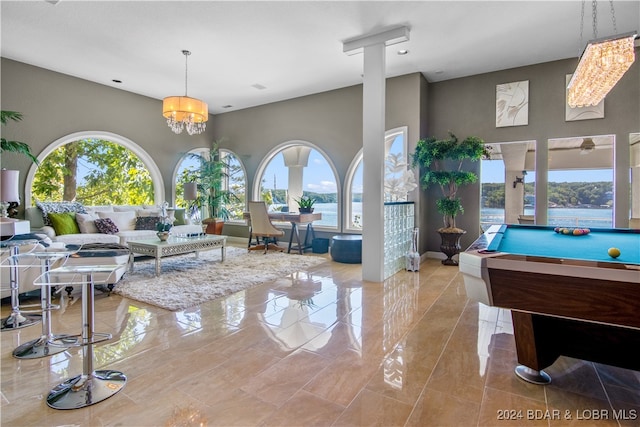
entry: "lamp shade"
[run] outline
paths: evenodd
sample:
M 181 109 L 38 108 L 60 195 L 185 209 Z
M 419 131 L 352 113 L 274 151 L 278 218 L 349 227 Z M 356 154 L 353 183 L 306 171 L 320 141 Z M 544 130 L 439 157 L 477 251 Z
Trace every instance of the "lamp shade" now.
M 184 200 L 196 200 L 197 198 L 197 187 L 196 183 L 190 182 L 184 184 Z
M 0 172 L 0 201 L 5 202 L 19 202 L 19 170 L 12 170 L 2 169 Z

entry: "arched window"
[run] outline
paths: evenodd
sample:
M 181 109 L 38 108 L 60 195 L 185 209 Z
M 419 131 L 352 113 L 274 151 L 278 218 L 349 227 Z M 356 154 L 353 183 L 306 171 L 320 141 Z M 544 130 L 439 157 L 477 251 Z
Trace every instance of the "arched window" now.
M 106 132 L 78 132 L 58 139 L 43 150 L 38 157 L 40 165 L 32 165 L 26 177 L 25 194 L 25 206 L 31 206 L 35 199 L 53 201 L 76 200 L 86 205 L 123 204 L 160 204 L 164 199 L 164 191 L 160 171 L 149 155 L 139 146 L 132 141 L 119 135 Z
M 402 192 L 402 184 L 406 179 L 409 169 L 408 161 L 407 126 L 389 130 L 385 134 L 385 157 L 386 161 L 385 174 L 385 201 L 401 201 L 406 200 L 406 192 Z M 344 228 L 348 231 L 361 231 L 363 223 L 362 203 L 363 187 L 363 153 L 362 148 L 354 158 L 347 172 L 345 190 L 345 209 Z
M 220 158 L 224 161 L 227 166 L 224 172 L 224 179 L 222 183 L 222 189 L 230 191 L 235 197 L 223 206 L 229 214 L 228 221 L 243 221 L 243 213 L 246 209 L 246 171 L 242 163 L 236 154 L 229 150 L 223 149 L 219 149 Z M 184 155 L 174 171 L 173 187 L 175 206 L 188 207 L 191 202 L 184 199 L 184 183 L 189 182 L 197 182 L 199 163 L 197 156 L 209 157 L 209 149 L 205 148 L 199 148 L 190 151 Z
M 285 206 L 292 212 L 298 210 L 296 200 L 303 196 L 313 197 L 316 201 L 314 205 L 315 212 L 322 212 L 322 220 L 314 222 L 314 227 L 334 230 L 338 230 L 341 207 L 339 202 L 340 196 L 337 174 L 334 165 L 323 151 L 313 144 L 305 141 L 291 141 L 279 145 L 270 152 L 262 161 L 258 168 L 252 194 L 253 200 L 262 200 L 266 201 L 271 210 L 281 210 Z

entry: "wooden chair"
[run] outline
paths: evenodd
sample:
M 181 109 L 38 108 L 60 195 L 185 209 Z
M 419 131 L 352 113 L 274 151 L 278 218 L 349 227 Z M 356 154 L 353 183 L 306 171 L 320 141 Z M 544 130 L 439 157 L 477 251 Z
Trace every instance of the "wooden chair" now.
M 262 201 L 249 201 L 250 225 L 250 233 L 248 250 L 259 250 L 264 249 L 265 255 L 269 249 L 281 251 L 284 250 L 277 245 L 277 238 L 284 236 L 285 232 L 274 227 L 268 215 L 266 203 Z M 256 245 L 251 245 L 254 235 L 256 238 Z M 262 237 L 262 243 L 259 242 Z

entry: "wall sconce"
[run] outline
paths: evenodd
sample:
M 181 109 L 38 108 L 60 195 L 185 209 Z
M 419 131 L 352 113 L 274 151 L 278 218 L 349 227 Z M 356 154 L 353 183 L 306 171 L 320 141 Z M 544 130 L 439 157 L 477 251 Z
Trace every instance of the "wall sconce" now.
M 517 186 L 517 184 L 523 184 L 523 187 L 525 183 L 524 181 L 525 177 L 527 174 L 527 172 L 523 170 L 522 173 L 523 176 L 521 177 L 516 176 L 515 180 L 513 183 L 513 188 L 515 189 Z

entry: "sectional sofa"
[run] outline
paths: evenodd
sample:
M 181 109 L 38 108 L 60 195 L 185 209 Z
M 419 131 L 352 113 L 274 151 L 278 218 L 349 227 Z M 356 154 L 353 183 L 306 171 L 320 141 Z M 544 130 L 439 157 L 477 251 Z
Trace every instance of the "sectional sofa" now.
M 40 251 L 51 246 L 77 245 L 84 246 L 95 244 L 119 245 L 126 246 L 129 240 L 157 239 L 155 225 L 161 215 L 161 208 L 153 206 L 95 206 L 89 207 L 73 202 L 62 202 L 60 203 L 38 203 L 36 207 L 30 207 L 25 209 L 25 219 L 30 221 L 32 233 L 38 236 L 40 243 L 35 246 L 25 246 L 22 250 L 26 252 L 33 250 Z M 129 255 L 122 255 L 122 251 L 113 251 L 119 253 L 104 259 L 73 257 L 68 262 L 72 264 L 83 264 L 99 262 L 106 264 L 122 264 L 122 268 L 117 271 L 115 276 L 109 279 L 115 284 L 126 272 Z M 170 233 L 185 235 L 202 233 L 202 225 L 186 224 L 184 216 L 186 210 L 168 208 L 167 213 L 173 225 Z M 37 289 L 32 283 L 40 273 L 37 260 L 27 257 L 19 271 L 20 294 Z M 49 214 L 66 214 L 69 221 L 75 221 L 75 226 L 70 229 L 50 221 Z M 105 233 L 99 231 L 95 221 L 107 219 L 116 227 Z M 1 268 L 0 275 L 3 283 L 9 283 L 9 268 Z M 3 287 L 1 298 L 9 297 L 9 291 Z M 3 256 L 2 263 L 6 266 L 6 261 Z M 32 264 L 28 269 L 26 264 Z
M 52 241 L 81 245 L 91 243 L 114 243 L 126 245 L 129 240 L 151 239 L 156 238 L 156 230 L 155 225 L 161 215 L 161 207 L 143 205 L 111 206 L 83 206 L 78 203 L 63 203 L 38 203 L 36 207 L 30 207 L 25 209 L 25 219 L 30 221 L 32 232 L 46 234 Z M 173 225 L 171 234 L 197 234 L 202 232 L 202 226 L 187 224 L 185 220 L 185 210 L 168 208 L 167 212 Z M 69 229 L 50 222 L 49 214 L 74 214 L 77 229 Z M 96 225 L 96 220 L 110 219 L 115 227 L 102 233 Z

